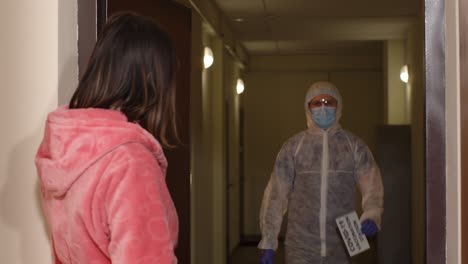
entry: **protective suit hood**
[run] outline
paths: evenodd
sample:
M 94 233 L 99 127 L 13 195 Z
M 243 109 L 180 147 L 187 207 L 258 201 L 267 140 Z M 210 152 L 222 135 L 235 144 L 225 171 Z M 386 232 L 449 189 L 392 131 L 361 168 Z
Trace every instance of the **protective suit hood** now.
M 307 122 L 308 129 L 321 130 L 315 123 L 312 118 L 312 116 L 308 106 L 308 104 L 312 98 L 318 95 L 322 94 L 326 94 L 331 96 L 336 99 L 338 104 L 336 114 L 336 119 L 334 123 L 330 128 L 330 129 L 337 126 L 341 117 L 343 107 L 343 103 L 342 98 L 338 90 L 335 85 L 329 82 L 323 81 L 313 83 L 306 93 L 304 105 Z

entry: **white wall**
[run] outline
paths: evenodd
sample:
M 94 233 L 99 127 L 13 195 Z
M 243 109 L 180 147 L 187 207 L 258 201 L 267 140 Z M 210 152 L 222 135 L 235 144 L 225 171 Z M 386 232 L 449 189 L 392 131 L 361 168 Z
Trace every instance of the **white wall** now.
M 409 107 L 407 101 L 407 85 L 400 80 L 400 71 L 402 66 L 406 64 L 405 59 L 405 40 L 388 40 L 385 45 L 386 69 L 387 82 L 386 87 L 387 107 L 388 105 L 387 114 L 387 124 L 392 125 L 396 125 L 409 124 L 410 120 L 408 114 L 407 108 Z
M 192 1 L 176 0 L 192 8 L 192 91 L 191 95 L 192 153 L 192 218 L 191 228 L 192 240 L 192 263 L 196 264 L 225 263 L 227 254 L 227 244 L 229 240 L 231 252 L 239 240 L 239 232 L 236 228 L 239 224 L 238 217 L 235 213 L 239 207 L 239 185 L 235 186 L 227 198 L 227 182 L 235 184 L 239 179 L 238 140 L 238 135 L 240 98 L 234 94 L 235 84 L 240 71 L 239 58 L 244 62 L 248 62 L 248 56 L 240 45 L 233 37 L 224 17 L 211 0 L 196 0 Z M 214 54 L 214 63 L 209 69 L 202 69 L 203 46 L 210 46 Z M 237 52 L 235 59 L 226 51 L 225 46 L 235 47 Z M 227 225 L 227 210 L 228 202 L 230 210 L 230 226 Z M 228 106 L 228 115 L 226 115 L 226 102 Z M 225 137 L 229 128 L 229 138 Z M 229 161 L 226 159 L 229 151 Z
M 202 123 L 203 122 L 202 107 L 202 71 L 202 55 L 203 48 L 202 37 L 202 22 L 199 16 L 192 14 L 192 61 L 191 84 L 191 147 L 192 151 L 191 156 L 191 243 L 191 263 L 203 263 L 211 254 L 211 235 L 206 233 L 210 231 L 211 222 L 201 217 L 206 215 L 211 211 L 211 207 L 206 203 L 206 199 L 212 198 L 207 191 L 203 189 L 207 184 L 208 177 L 202 175 L 207 175 L 206 162 L 209 158 L 206 154 L 206 145 Z
M 214 88 L 215 67 L 220 67 L 220 55 L 214 50 L 215 61 L 212 67 L 208 69 L 202 69 L 203 47 L 207 45 L 211 46 L 213 41 L 211 37 L 204 31 L 200 17 L 194 14 L 192 19 L 193 41 L 192 59 L 194 60 L 194 67 L 192 70 L 192 77 L 195 82 L 192 81 L 191 107 L 192 137 L 191 135 L 192 149 L 192 190 L 191 194 L 192 200 L 192 254 L 193 263 L 213 263 L 219 252 L 214 251 L 215 241 L 219 243 L 215 238 L 219 224 L 215 226 L 215 205 L 214 152 L 214 124 L 213 120 L 215 111 L 220 110 L 214 107 L 213 102 L 216 99 L 213 92 Z
M 447 177 L 446 187 L 447 229 L 446 228 L 447 235 L 447 259 L 446 263 L 461 264 L 461 258 L 461 197 L 460 183 L 461 179 L 460 160 L 460 72 L 459 64 L 460 62 L 459 41 L 459 19 L 458 0 L 453 1 L 445 1 L 446 35 L 445 53 L 446 55 L 446 115 L 446 132 L 447 146 L 446 153 L 447 169 L 446 173 Z
M 211 85 L 207 91 L 210 95 L 212 100 L 204 103 L 208 104 L 211 117 L 211 149 L 212 157 L 211 164 L 213 179 L 213 226 L 214 230 L 213 237 L 213 263 L 217 263 L 221 264 L 225 263 L 227 253 L 226 248 L 227 239 L 226 224 L 226 147 L 225 136 L 224 89 L 224 73 L 223 68 L 225 63 L 223 42 L 217 38 L 212 40 L 211 46 L 215 57 L 214 64 L 211 69 L 212 73 Z
M 27 264 L 32 263 L 51 263 L 51 259 L 47 233 L 38 198 L 37 179 L 34 163 L 34 156 L 42 136 L 46 114 L 57 106 L 59 95 L 65 100 L 69 87 L 75 87 L 77 82 L 77 49 L 76 45 L 77 35 L 77 12 L 76 1 L 49 0 L 45 1 L 27 0 L 1 0 L 0 5 L 0 77 L 2 88 L 2 96 L 0 96 L 0 112 L 2 127 L 0 134 L 0 256 L 1 263 Z M 65 88 L 59 92 L 59 85 Z
M 236 81 L 239 74 L 239 66 L 235 59 L 224 49 L 224 42 L 213 33 L 209 27 L 198 15 L 194 12 L 192 22 L 193 37 L 192 50 L 193 60 L 191 105 L 192 139 L 192 252 L 192 263 L 221 264 L 226 262 L 228 240 L 231 246 L 230 251 L 239 241 L 238 219 L 239 197 L 239 185 L 237 184 L 239 177 L 239 161 L 238 157 L 239 147 L 239 124 L 238 117 L 240 102 L 238 96 L 234 94 Z M 214 57 L 214 64 L 209 69 L 201 69 L 202 56 L 204 46 L 211 47 Z M 227 198 L 228 176 L 234 187 Z M 228 202 L 230 210 L 229 227 L 227 223 L 227 213 Z
M 224 80 L 225 106 L 224 110 L 227 111 L 225 118 L 227 117 L 225 130 L 227 134 L 227 154 L 228 161 L 227 182 L 226 183 L 228 187 L 227 194 L 228 199 L 227 201 L 228 211 L 227 220 L 228 242 L 229 253 L 232 253 L 238 245 L 240 241 L 240 183 L 240 172 L 239 147 L 240 145 L 239 122 L 240 100 L 242 96 L 237 94 L 236 89 L 237 80 L 240 75 L 240 70 L 234 58 L 225 51 L 224 54 Z
M 282 144 L 290 137 L 306 128 L 306 122 L 303 103 L 305 94 L 308 88 L 313 82 L 328 79 L 337 85 L 343 97 L 344 111 L 340 122 L 344 128 L 350 130 L 365 140 L 371 149 L 375 149 L 375 136 L 376 126 L 384 124 L 384 95 L 382 75 L 382 61 L 380 56 L 259 56 L 250 58 L 251 70 L 245 78 L 247 87 L 244 93 L 245 123 L 245 191 L 244 209 L 245 215 L 245 227 L 244 231 L 246 235 L 259 235 L 258 216 L 262 197 L 274 163 L 275 158 Z

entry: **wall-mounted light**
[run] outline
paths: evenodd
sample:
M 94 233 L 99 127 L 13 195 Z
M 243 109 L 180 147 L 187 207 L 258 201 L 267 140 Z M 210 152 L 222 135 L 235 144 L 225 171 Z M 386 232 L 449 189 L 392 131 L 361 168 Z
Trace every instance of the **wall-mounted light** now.
M 244 90 L 245 88 L 243 80 L 239 78 L 237 81 L 236 90 L 237 90 L 237 94 L 241 94 Z
M 408 65 L 405 65 L 401 68 L 400 73 L 400 79 L 405 83 L 407 83 L 409 79 Z
M 212 48 L 207 47 L 205 47 L 204 50 L 204 68 L 206 69 L 213 65 L 214 59 L 213 53 L 211 49 Z

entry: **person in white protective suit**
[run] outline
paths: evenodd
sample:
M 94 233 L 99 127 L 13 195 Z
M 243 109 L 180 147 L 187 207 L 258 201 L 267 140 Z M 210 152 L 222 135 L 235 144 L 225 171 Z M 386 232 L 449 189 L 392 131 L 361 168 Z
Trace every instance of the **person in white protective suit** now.
M 380 228 L 384 192 L 379 169 L 367 145 L 355 135 L 341 128 L 339 122 L 343 107 L 342 99 L 336 87 L 331 82 L 317 82 L 310 87 L 305 97 L 305 109 L 308 129 L 299 133 L 287 140 L 278 154 L 270 180 L 265 190 L 260 213 L 260 226 L 262 238 L 258 246 L 262 250 L 261 264 L 273 264 L 273 255 L 278 246 L 278 236 L 284 214 L 288 211 L 288 221 L 285 241 L 286 249 L 286 264 L 329 263 L 333 264 L 350 263 L 350 259 L 343 243 L 336 225 L 335 219 L 355 210 L 355 188 L 357 184 L 362 195 L 362 203 L 363 213 L 360 218 L 362 225 L 362 232 L 368 236 L 374 236 Z

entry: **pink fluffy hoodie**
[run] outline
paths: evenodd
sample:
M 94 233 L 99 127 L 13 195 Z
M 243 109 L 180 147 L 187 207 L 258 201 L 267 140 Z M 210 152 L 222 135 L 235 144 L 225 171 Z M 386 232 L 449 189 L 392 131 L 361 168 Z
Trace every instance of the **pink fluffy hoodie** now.
M 127 121 L 126 116 L 117 111 L 100 109 L 74 109 L 60 108 L 48 115 L 44 138 L 36 156 L 36 165 L 40 179 L 43 207 L 51 235 L 55 263 L 94 264 L 114 263 L 137 264 L 169 264 L 178 263 L 173 251 L 177 243 L 178 223 L 176 211 L 165 182 L 167 162 L 161 147 L 154 137 L 138 125 Z

